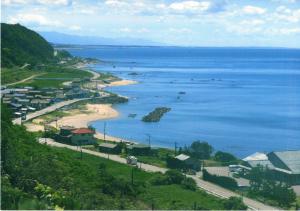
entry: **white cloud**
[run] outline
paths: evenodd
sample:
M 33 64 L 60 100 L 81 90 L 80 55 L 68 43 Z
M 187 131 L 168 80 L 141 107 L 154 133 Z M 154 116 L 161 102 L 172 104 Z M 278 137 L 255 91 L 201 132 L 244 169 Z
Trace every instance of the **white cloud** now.
M 193 31 L 187 28 L 169 28 L 168 31 L 170 31 L 172 33 L 189 33 Z
M 120 32 L 126 33 L 130 33 L 132 30 L 129 28 L 126 27 L 124 28 L 119 29 Z
M 12 24 L 20 23 L 28 25 L 37 26 L 35 25 L 42 26 L 63 26 L 61 25 L 63 24 L 56 20 L 50 20 L 42 15 L 38 14 L 24 13 L 23 14 L 19 14 L 12 16 L 9 17 L 8 20 L 9 23 L 14 23 Z
M 137 32 L 138 33 L 148 33 L 150 31 L 146 28 L 140 28 L 142 29 L 138 29 Z
M 206 1 L 201 2 L 195 1 L 185 1 L 181 2 L 176 2 L 169 5 L 169 8 L 175 11 L 180 12 L 202 11 L 206 11 L 210 8 L 211 4 L 210 2 Z
M 66 6 L 72 3 L 71 2 L 70 0 L 37 0 L 37 4 L 38 3 L 46 5 L 59 5 Z
M 25 0 L 24 0 L 3 0 L 0 2 L 4 5 L 8 6 L 12 5 L 25 4 L 29 2 Z
M 300 34 L 300 28 L 298 27 L 296 28 L 271 28 L 267 29 L 265 33 L 269 35 L 275 36 L 280 35 L 285 35 Z
M 77 25 L 73 25 L 69 27 L 70 30 L 75 31 L 80 31 L 81 29 L 81 27 Z
M 248 5 L 244 7 L 243 7 L 242 11 L 247 14 L 255 15 L 256 14 L 264 14 L 266 11 L 266 9 L 259 7 Z
M 261 25 L 265 23 L 265 21 L 260 19 L 254 19 L 252 20 L 247 20 L 241 21 L 241 23 L 239 24 L 246 26 L 244 27 L 249 26 L 256 26 Z
M 123 1 L 115 0 L 109 0 L 105 1 L 105 4 L 109 6 L 118 7 L 124 6 L 128 4 L 127 3 Z
M 300 9 L 296 10 L 292 10 L 287 8 L 283 6 L 276 8 L 276 10 L 277 12 L 273 15 L 275 19 L 289 22 L 294 23 L 300 22 Z

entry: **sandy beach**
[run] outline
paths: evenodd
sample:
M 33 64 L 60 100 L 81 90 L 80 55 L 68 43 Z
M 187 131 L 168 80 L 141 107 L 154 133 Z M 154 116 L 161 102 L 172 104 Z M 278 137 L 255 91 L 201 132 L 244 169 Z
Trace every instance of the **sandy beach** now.
M 61 118 L 59 118 L 56 124 L 56 120 L 48 124 L 53 127 L 59 126 L 58 128 L 62 126 L 72 126 L 77 128 L 84 127 L 88 127 L 89 123 L 98 120 L 102 120 L 106 119 L 117 118 L 119 115 L 118 111 L 112 108 L 112 105 L 108 104 L 86 104 L 84 109 L 78 110 L 80 109 L 75 109 L 68 111 L 66 111 L 67 115 Z M 43 121 L 45 121 L 41 118 L 37 118 L 32 121 L 32 123 L 25 123 L 27 130 L 33 132 L 40 131 L 44 131 Z M 117 142 L 124 141 L 131 142 L 133 141 L 126 140 L 116 137 L 106 135 L 106 140 Z M 104 134 L 96 131 L 95 137 L 99 139 L 104 139 Z
M 121 81 L 116 81 L 112 82 L 106 86 L 123 86 L 136 84 L 138 83 L 137 81 L 129 80 L 119 80 Z

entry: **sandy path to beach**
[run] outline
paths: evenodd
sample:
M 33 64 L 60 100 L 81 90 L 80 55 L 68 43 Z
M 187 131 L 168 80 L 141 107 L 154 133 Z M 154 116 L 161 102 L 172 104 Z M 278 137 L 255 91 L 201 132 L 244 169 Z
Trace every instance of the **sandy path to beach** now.
M 65 126 L 72 126 L 77 128 L 84 127 L 88 127 L 89 123 L 94 121 L 108 119 L 117 118 L 119 115 L 118 111 L 112 108 L 112 105 L 108 104 L 86 104 L 85 109 L 80 111 L 77 109 L 69 111 L 67 111 L 70 115 L 58 119 L 57 124 L 58 127 Z M 40 119 L 36 119 L 31 123 L 26 123 L 25 125 L 28 131 L 33 131 L 31 132 L 39 131 L 43 131 L 44 129 L 43 125 L 39 124 L 42 120 Z M 114 137 L 106 135 L 105 138 L 107 140 L 116 142 L 125 141 L 131 142 L 133 141 L 126 140 L 116 137 Z M 104 137 L 103 133 L 97 132 L 96 131 L 95 137 L 99 139 L 104 139 Z M 53 127 L 56 127 L 56 122 L 54 121 L 49 124 Z

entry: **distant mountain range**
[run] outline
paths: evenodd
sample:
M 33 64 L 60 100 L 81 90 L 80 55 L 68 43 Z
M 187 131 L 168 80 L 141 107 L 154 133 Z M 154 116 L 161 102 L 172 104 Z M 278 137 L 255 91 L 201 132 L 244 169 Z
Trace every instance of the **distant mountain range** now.
M 56 32 L 37 32 L 42 36 L 49 42 L 56 44 L 63 44 L 84 45 L 129 45 L 150 46 L 159 46 L 164 45 L 164 44 L 144 39 L 133 38 L 127 37 L 113 38 L 109 38 L 93 36 L 85 36 L 73 35 Z

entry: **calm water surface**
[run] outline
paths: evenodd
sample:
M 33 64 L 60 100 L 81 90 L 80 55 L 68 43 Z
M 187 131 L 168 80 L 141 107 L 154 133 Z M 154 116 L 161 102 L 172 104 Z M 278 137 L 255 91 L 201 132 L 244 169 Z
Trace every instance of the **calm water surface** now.
M 188 145 L 195 140 L 204 140 L 210 143 L 216 150 L 228 151 L 240 157 L 259 151 L 264 152 L 275 150 L 300 149 L 300 49 L 228 48 L 190 48 L 168 47 L 120 47 L 92 46 L 79 48 L 68 49 L 72 54 L 77 56 L 98 58 L 104 62 L 91 67 L 100 72 L 110 72 L 121 77 L 138 81 L 139 84 L 127 86 L 109 88 L 108 90 L 130 97 L 129 103 L 114 106 L 121 114 L 119 118 L 106 121 L 108 134 L 126 139 L 132 139 L 147 144 L 147 134 L 151 134 L 151 143 L 156 146 L 173 147 L 175 141 L 180 146 Z M 172 110 L 168 113 L 157 123 L 144 123 L 140 119 L 158 106 L 169 106 Z M 91 124 L 99 130 L 103 131 L 103 121 L 96 121 Z M 128 117 L 129 114 L 138 114 L 135 118 Z M 131 75 L 134 71 L 138 75 Z

